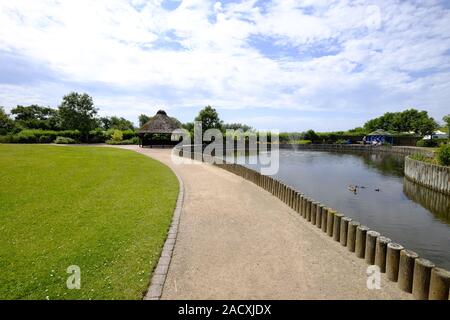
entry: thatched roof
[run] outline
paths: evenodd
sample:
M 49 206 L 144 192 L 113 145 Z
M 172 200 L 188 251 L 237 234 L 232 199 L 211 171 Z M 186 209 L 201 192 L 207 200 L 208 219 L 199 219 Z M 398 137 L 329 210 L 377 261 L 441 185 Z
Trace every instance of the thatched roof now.
M 367 136 L 392 136 L 394 135 L 386 131 L 379 129 L 376 130 L 368 134 Z
M 180 128 L 179 122 L 175 119 L 168 116 L 164 110 L 159 110 L 155 116 L 151 118 L 148 122 L 143 125 L 138 132 L 143 134 L 146 133 L 171 133 L 175 130 Z

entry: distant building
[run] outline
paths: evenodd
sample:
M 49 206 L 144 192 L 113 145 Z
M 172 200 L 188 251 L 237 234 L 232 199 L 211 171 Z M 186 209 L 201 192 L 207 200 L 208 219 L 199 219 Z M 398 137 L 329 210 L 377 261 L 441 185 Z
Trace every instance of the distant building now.
M 178 141 L 172 141 L 171 136 L 173 131 L 180 128 L 181 126 L 180 122 L 174 118 L 169 117 L 164 110 L 159 110 L 156 115 L 150 118 L 150 120 L 141 127 L 138 132 L 141 147 L 147 146 L 172 147 L 178 143 Z
M 366 139 L 366 143 L 374 144 L 383 143 L 388 143 L 393 144 L 393 135 L 390 133 L 386 131 L 379 129 L 367 135 Z
M 448 134 L 442 131 L 438 130 L 431 135 L 427 135 L 422 138 L 425 140 L 433 139 L 444 138 L 448 138 Z

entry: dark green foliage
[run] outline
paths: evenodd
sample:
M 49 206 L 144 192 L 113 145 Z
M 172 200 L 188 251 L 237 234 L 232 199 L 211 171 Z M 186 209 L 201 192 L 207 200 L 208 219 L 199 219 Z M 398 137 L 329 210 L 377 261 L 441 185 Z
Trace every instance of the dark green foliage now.
M 12 109 L 11 112 L 15 117 L 15 121 L 18 126 L 23 129 L 31 129 L 54 130 L 59 130 L 59 121 L 58 110 L 47 107 L 37 106 L 39 105 L 22 106 L 18 105 L 17 107 Z
M 315 131 L 311 129 L 309 130 L 304 134 L 303 139 L 306 140 L 317 141 L 319 137 L 318 136 L 315 132 Z
M 195 119 L 195 121 L 198 121 L 202 123 L 202 131 L 204 132 L 209 129 L 217 129 L 222 130 L 223 122 L 224 121 L 220 120 L 219 116 L 216 110 L 212 107 L 208 105 L 200 111 L 198 115 Z
M 59 114 L 61 121 L 61 126 L 63 129 L 76 130 L 80 131 L 84 140 L 87 142 L 89 131 L 94 130 L 98 123 L 96 119 L 97 109 L 94 107 L 92 98 L 89 95 L 73 92 L 63 97 L 63 101 L 59 107 Z
M 91 130 L 89 133 L 89 143 L 103 143 L 105 142 L 107 138 L 105 133 L 102 129 L 98 128 L 94 130 Z
M 0 135 L 5 135 L 13 131 L 15 127 L 14 121 L 6 114 L 3 107 L 0 107 Z
M 43 135 L 39 137 L 39 143 L 52 143 L 54 139 L 50 136 L 46 135 Z
M 135 145 L 139 144 L 139 138 L 137 137 L 132 137 L 134 138 L 123 140 L 118 141 L 114 140 L 107 140 L 106 143 L 110 145 Z
M 141 114 L 139 117 L 139 127 L 141 127 L 151 119 L 151 117 L 144 114 Z
M 450 166 L 450 144 L 443 144 L 443 146 L 442 144 L 437 152 L 437 159 L 440 165 Z
M 429 117 L 427 111 L 419 111 L 415 109 L 409 109 L 402 112 L 396 112 L 394 113 L 388 112 L 377 118 L 370 120 L 364 124 L 364 129 L 369 132 L 379 129 L 396 132 L 408 132 L 412 131 L 423 136 L 426 135 L 431 134 L 438 126 L 436 122 L 433 118 Z
M 250 131 L 254 129 L 250 126 L 244 124 L 238 123 L 231 123 L 229 124 L 223 124 L 223 129 L 225 130 L 229 129 L 233 130 L 237 130 L 240 129 L 244 131 Z
M 19 132 L 11 137 L 9 142 L 14 143 L 48 143 L 45 141 L 52 142 L 57 138 L 55 137 L 61 136 L 70 138 L 74 140 L 79 141 L 81 136 L 80 132 L 76 130 L 55 131 L 49 130 L 31 129 L 27 129 Z M 45 136 L 46 138 L 41 139 L 42 136 Z
M 134 126 L 132 122 L 122 117 L 113 116 L 111 117 L 103 117 L 99 119 L 102 126 L 104 130 L 114 129 L 123 130 L 134 130 Z
M 418 147 L 436 147 L 438 146 L 438 142 L 437 139 L 426 139 L 428 140 L 421 139 L 423 140 L 419 140 L 416 145 Z

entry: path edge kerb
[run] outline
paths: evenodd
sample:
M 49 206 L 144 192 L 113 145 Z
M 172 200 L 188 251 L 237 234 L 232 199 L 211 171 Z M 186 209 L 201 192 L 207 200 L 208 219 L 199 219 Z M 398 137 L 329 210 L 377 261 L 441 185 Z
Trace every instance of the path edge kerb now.
M 178 180 L 179 184 L 179 192 L 171 223 L 158 263 L 153 271 L 150 285 L 148 290 L 142 300 L 160 300 L 172 258 L 173 250 L 177 239 L 179 223 L 184 202 L 185 189 L 183 180 L 175 170 L 169 166 L 170 170 L 174 173 Z

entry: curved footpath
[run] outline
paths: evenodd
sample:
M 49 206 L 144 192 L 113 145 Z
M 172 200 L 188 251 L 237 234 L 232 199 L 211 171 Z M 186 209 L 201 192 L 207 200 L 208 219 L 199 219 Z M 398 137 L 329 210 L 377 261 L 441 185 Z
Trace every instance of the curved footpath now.
M 411 299 L 411 295 L 397 289 L 396 283 L 390 282 L 382 273 L 381 290 L 369 290 L 366 285 L 367 277 L 366 272 L 367 264 L 318 229 L 301 218 L 296 212 L 269 193 L 250 182 L 220 168 L 203 163 L 176 165 L 172 163 L 169 149 L 151 149 L 134 146 L 123 146 L 122 148 L 131 149 L 160 161 L 172 168 L 184 181 L 185 195 L 176 242 L 166 281 L 163 288 L 162 299 Z

